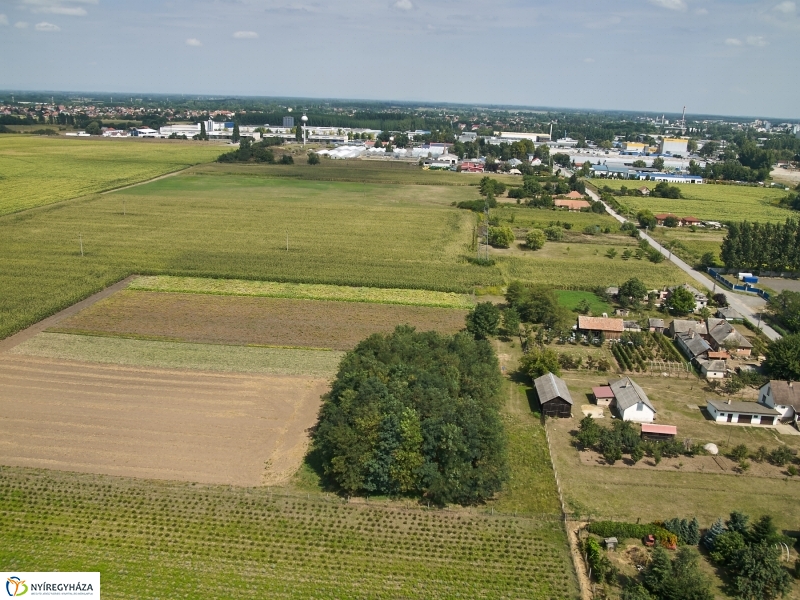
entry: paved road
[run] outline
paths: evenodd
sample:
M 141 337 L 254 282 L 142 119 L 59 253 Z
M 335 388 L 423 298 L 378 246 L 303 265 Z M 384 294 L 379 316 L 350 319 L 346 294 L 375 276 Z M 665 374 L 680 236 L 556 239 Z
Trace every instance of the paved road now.
M 717 289 L 725 293 L 731 307 L 755 324 L 759 323 L 759 316 L 767 303 L 758 296 L 745 296 L 736 294 L 729 290 L 715 284 L 714 280 L 695 270 L 660 244 L 647 234 L 640 232 L 641 236 L 648 241 L 651 246 L 656 249 L 699 283 L 709 289 Z M 771 340 L 775 340 L 781 337 L 778 333 L 768 326 L 762 323 L 761 328 L 764 334 Z M 608 213 L 622 224 L 627 220 L 612 210 L 607 204 L 603 203 Z M 593 200 L 602 202 L 599 196 L 594 192 L 587 188 L 586 192 Z

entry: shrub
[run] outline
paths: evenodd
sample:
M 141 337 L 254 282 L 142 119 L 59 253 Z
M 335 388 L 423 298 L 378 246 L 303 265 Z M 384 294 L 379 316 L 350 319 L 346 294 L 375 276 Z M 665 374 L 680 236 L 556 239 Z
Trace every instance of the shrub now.
M 520 370 L 533 379 L 549 373 L 560 375 L 561 373 L 558 357 L 554 350 L 547 348 L 532 347 L 520 360 Z
M 489 230 L 489 244 L 494 247 L 505 248 L 509 248 L 515 239 L 515 236 L 511 228 L 507 226 L 491 227 L 490 225 Z
M 563 238 L 563 231 L 562 227 L 556 226 L 552 226 L 544 229 L 544 233 L 548 241 L 561 241 Z
M 739 444 L 733 448 L 729 454 L 730 458 L 737 461 L 742 461 L 749 457 L 749 450 L 745 444 Z
M 477 339 L 481 340 L 497 334 L 498 329 L 500 322 L 500 309 L 491 302 L 483 302 L 476 305 L 468 314 L 466 318 L 466 329 L 470 333 Z
M 536 250 L 540 249 L 544 246 L 546 239 L 545 232 L 539 229 L 533 229 L 527 233 L 526 238 L 526 244 L 528 248 L 532 250 Z
M 656 535 L 657 531 L 662 528 L 653 523 L 647 524 L 639 524 L 611 521 L 597 521 L 589 524 L 587 528 L 589 532 L 604 538 L 613 537 L 617 537 L 618 539 L 631 538 L 641 539 L 649 535 Z

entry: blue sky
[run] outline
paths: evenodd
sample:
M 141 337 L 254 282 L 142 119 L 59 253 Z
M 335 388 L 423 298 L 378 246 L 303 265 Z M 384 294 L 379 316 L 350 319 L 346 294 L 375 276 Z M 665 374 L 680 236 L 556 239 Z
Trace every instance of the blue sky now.
M 800 118 L 800 0 L 540 0 L 329 0 L 137 0 L 0 0 L 0 89 L 61 90 L 382 99 L 677 112 L 686 104 L 688 113 L 703 113 Z

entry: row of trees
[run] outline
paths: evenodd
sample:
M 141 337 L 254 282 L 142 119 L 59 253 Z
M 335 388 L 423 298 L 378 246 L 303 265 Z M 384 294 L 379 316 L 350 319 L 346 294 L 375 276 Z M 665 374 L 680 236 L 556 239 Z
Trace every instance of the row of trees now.
M 252 143 L 249 138 L 241 138 L 239 148 L 221 155 L 217 158 L 217 162 L 225 163 L 236 162 L 251 162 L 272 164 L 276 162 L 275 154 L 268 148 L 283 143 L 279 138 L 266 138 L 259 142 Z M 290 154 L 282 154 L 278 162 L 282 164 L 293 164 L 294 160 Z
M 476 503 L 487 499 L 500 489 L 507 476 L 504 433 L 499 414 L 498 392 L 502 381 L 496 356 L 490 344 L 464 332 L 449 337 L 433 332 L 421 333 L 403 325 L 389 335 L 375 334 L 363 341 L 343 359 L 330 392 L 324 397 L 317 427 L 313 434 L 313 452 L 321 462 L 324 474 L 335 487 L 349 494 L 419 495 L 438 503 Z
M 726 267 L 747 270 L 768 270 L 773 271 L 800 270 L 800 221 L 788 219 L 782 224 L 752 222 L 729 223 L 727 233 L 722 243 L 721 258 Z

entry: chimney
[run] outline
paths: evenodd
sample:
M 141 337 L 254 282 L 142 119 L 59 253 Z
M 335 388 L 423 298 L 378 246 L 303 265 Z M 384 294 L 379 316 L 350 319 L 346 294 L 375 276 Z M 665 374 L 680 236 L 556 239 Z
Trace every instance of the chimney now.
M 729 398 L 727 401 L 727 403 L 729 406 L 732 402 L 733 401 Z

